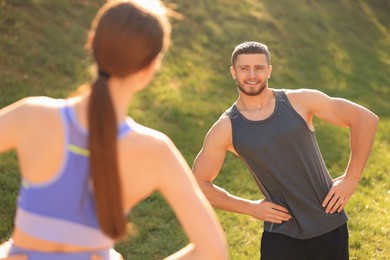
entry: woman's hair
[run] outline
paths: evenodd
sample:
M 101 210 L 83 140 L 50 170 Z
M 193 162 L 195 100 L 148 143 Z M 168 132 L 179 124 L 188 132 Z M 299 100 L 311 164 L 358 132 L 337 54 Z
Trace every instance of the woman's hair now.
M 170 36 L 170 24 L 167 17 L 167 10 L 159 0 L 126 0 L 110 0 L 98 12 L 93 22 L 91 32 L 94 37 L 91 47 L 98 71 L 97 79 L 92 83 L 88 112 L 90 163 L 90 169 L 93 183 L 97 214 L 101 230 L 111 238 L 117 240 L 123 237 L 126 232 L 126 219 L 123 204 L 121 184 L 117 159 L 117 133 L 118 123 L 107 83 L 110 76 L 123 77 L 146 68 L 156 57 L 168 48 Z

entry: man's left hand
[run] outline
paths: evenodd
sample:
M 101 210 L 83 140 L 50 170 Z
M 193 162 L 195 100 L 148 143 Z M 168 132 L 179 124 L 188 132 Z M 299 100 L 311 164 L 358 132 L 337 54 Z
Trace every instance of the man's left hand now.
M 341 212 L 354 192 L 357 186 L 358 182 L 357 180 L 350 178 L 345 174 L 335 179 L 333 185 L 329 191 L 322 204 L 323 207 L 326 207 L 325 212 L 331 214 L 335 212 Z

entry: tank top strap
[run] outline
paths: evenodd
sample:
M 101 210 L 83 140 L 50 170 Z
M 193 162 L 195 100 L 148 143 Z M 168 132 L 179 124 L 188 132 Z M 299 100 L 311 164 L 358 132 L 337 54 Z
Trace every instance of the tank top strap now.
M 79 149 L 86 150 L 82 153 L 86 153 L 87 145 L 87 130 L 80 125 L 77 120 L 76 113 L 66 100 L 65 100 L 62 109 L 61 113 L 63 118 L 64 124 L 64 128 L 66 133 L 67 143 L 68 149 L 72 150 L 73 148 L 72 147 Z
M 133 119 L 129 117 L 127 117 L 124 122 L 121 123 L 118 129 L 118 139 L 119 139 L 123 138 L 126 134 L 133 130 L 134 126 L 135 123 Z
M 275 94 L 275 99 L 278 101 L 288 101 L 287 96 L 284 90 L 280 89 L 276 90 L 273 90 L 274 96 Z
M 295 116 L 298 115 L 297 113 L 291 104 L 288 98 L 285 90 L 282 89 L 278 90 L 274 90 L 275 98 L 278 109 L 279 116 L 284 117 L 288 116 L 286 120 L 290 120 L 289 116 L 286 114 L 285 113 L 286 110 L 290 110 Z
M 76 114 L 72 107 L 71 106 L 67 104 L 66 100 L 64 101 L 64 105 L 62 108 L 62 114 L 61 112 L 65 125 L 65 127 L 70 129 L 71 131 L 69 132 L 78 133 L 75 135 L 81 135 L 79 136 L 85 138 L 85 137 L 88 133 L 88 131 L 79 124 L 77 120 Z M 131 126 L 134 124 L 134 120 L 129 117 L 126 120 L 121 123 L 118 127 L 117 135 L 119 139 L 123 137 L 134 128 Z
M 61 101 L 63 101 L 62 107 L 61 105 L 60 109 L 60 112 L 62 120 L 66 129 L 70 126 L 72 121 L 69 109 L 70 109 L 67 103 L 66 99 L 65 99 Z
M 224 114 L 228 115 L 229 118 L 233 119 L 238 117 L 239 115 L 240 114 L 236 105 L 236 103 L 233 104 L 233 105 L 224 112 Z

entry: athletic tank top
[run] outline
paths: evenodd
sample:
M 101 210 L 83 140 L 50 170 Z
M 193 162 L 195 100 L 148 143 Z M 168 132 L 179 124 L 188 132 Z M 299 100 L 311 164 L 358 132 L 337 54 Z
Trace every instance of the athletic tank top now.
M 52 180 L 46 182 L 38 185 L 30 183 L 23 178 L 19 193 L 17 209 L 15 221 L 15 226 L 31 236 L 54 242 L 86 247 L 112 247 L 115 242 L 100 230 L 95 208 L 95 204 L 94 197 L 89 175 L 89 165 L 87 144 L 88 134 L 86 130 L 77 121 L 75 111 L 70 107 L 66 105 L 61 108 L 61 115 L 65 131 L 65 149 L 63 161 L 59 171 Z M 131 130 L 130 124 L 130 120 L 120 125 L 118 132 L 118 138 L 122 137 Z
M 261 190 L 267 199 L 288 209 L 292 217 L 291 220 L 277 224 L 268 222 L 264 222 L 264 231 L 279 233 L 295 238 L 302 239 L 312 238 L 336 229 L 347 221 L 347 217 L 344 211 L 332 214 L 325 213 L 322 203 L 333 183 L 320 152 L 315 133 L 308 127 L 306 121 L 294 110 L 283 90 L 274 90 L 275 100 L 275 108 L 272 114 L 264 120 L 254 121 L 246 119 L 240 112 L 234 103 L 226 112 L 232 123 L 232 140 L 234 148 L 251 172 Z

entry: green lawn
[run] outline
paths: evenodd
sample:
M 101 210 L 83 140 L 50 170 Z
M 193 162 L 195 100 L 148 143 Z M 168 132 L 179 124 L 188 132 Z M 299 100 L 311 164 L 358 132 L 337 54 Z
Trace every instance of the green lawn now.
M 164 132 L 171 137 L 191 165 L 202 144 L 204 135 L 221 113 L 235 101 L 237 94 L 234 83 L 229 74 L 230 54 L 235 45 L 246 40 L 260 41 L 268 44 L 272 55 L 273 74 L 269 85 L 274 88 L 317 88 L 333 96 L 344 97 L 368 107 L 380 117 L 379 128 L 372 154 L 359 186 L 346 208 L 349 218 L 351 259 L 390 259 L 390 23 L 390 4 L 389 0 L 357 1 L 262 0 L 244 0 L 240 1 L 220 0 L 170 0 L 185 19 L 173 21 L 172 47 L 167 54 L 162 68 L 151 87 L 137 96 L 129 109 L 129 114 L 139 122 Z M 51 0 L 0 0 L 0 108 L 27 95 L 47 95 L 64 98 L 89 78 L 89 59 L 83 47 L 92 17 L 103 0 Z M 128 259 L 159 259 L 173 252 L 188 242 L 169 207 L 158 193 L 137 206 L 128 217 L 134 227 L 128 240 L 117 245 L 117 249 Z M 216 210 L 228 240 L 231 259 L 258 259 L 262 223 L 250 217 Z M 0 241 L 7 239 L 11 232 L 18 186 L 19 176 L 15 154 L 11 152 L 0 156 Z M 332 175 L 337 176 L 343 172 L 348 160 L 348 131 L 316 121 L 317 136 L 327 165 Z M 252 199 L 262 198 L 249 172 L 236 157 L 229 155 L 216 183 L 236 195 Z

